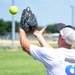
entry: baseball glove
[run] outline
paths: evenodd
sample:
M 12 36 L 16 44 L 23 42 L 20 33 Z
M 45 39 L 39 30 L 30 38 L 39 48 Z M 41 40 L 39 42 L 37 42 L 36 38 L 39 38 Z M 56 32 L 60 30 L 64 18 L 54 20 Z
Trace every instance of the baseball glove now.
M 35 30 L 37 28 L 38 24 L 35 16 L 32 12 L 30 8 L 31 7 L 28 7 L 22 11 L 22 13 L 20 23 L 21 28 L 26 32 L 30 32 Z

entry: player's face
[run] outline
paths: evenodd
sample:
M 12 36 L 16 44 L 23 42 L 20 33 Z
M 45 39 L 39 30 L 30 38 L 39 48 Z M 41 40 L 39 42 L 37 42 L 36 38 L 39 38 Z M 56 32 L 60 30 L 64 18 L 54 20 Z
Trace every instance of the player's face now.
M 59 33 L 58 42 L 58 46 L 61 47 L 62 45 L 62 39 L 60 34 Z
M 60 44 L 60 35 L 59 33 L 58 42 L 58 47 Z

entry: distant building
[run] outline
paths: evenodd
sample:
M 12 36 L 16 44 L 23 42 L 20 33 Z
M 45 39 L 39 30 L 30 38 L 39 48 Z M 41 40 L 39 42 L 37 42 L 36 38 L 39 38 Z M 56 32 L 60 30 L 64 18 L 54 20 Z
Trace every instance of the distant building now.
M 51 34 L 51 40 L 56 41 L 58 40 L 59 33 L 55 33 Z

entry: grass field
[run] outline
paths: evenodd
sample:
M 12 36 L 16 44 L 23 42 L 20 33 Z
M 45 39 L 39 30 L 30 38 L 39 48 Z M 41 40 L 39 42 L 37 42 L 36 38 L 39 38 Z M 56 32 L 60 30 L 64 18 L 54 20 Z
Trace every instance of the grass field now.
M 46 75 L 45 69 L 43 65 L 43 64 L 36 60 L 35 60 L 30 56 L 23 51 L 20 49 L 22 48 L 18 49 L 20 50 L 14 51 L 7 49 L 0 49 L 0 75 Z
M 20 48 L 15 51 L 9 49 L 5 47 L 6 48 L 0 48 L 0 75 L 46 75 L 46 71 L 44 65 L 38 61 L 33 59 L 32 57 L 27 54 Z M 32 42 L 32 44 L 40 45 L 39 44 L 38 42 Z M 57 46 L 53 43 L 55 42 L 49 44 L 53 44 L 55 45 L 53 46 Z M 5 41 L 3 44 L 3 46 L 5 42 L 6 43 Z
M 44 65 L 38 61 L 33 59 L 32 57 L 27 54 L 20 48 L 19 48 L 15 51 L 12 50 L 7 48 L 0 48 L 0 75 L 46 75 L 46 71 Z M 51 46 L 55 47 L 59 47 L 57 45 L 53 43 L 54 44 Z M 75 48 L 75 44 L 74 43 L 73 48 Z

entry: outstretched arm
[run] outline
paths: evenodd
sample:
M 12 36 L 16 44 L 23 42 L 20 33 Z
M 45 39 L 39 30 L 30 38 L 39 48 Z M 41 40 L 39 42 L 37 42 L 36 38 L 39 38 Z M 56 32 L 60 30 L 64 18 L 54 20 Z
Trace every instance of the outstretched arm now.
M 42 35 L 46 28 L 45 26 L 43 29 L 39 31 L 35 30 L 33 33 L 33 34 L 37 39 L 39 42 L 41 46 L 46 47 L 52 48 L 53 47 L 49 45 L 44 38 L 43 35 Z
M 19 38 L 22 49 L 30 55 L 30 44 L 26 36 L 26 35 L 25 31 L 21 28 L 18 30 L 20 31 Z

